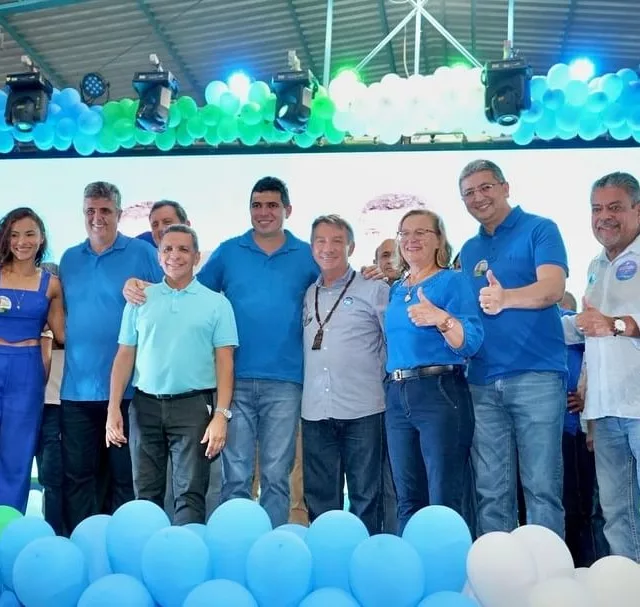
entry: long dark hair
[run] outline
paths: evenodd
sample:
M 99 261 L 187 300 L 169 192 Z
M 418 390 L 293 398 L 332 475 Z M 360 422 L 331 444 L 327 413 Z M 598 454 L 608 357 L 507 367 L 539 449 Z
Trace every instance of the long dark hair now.
M 35 265 L 39 266 L 43 258 L 48 246 L 46 232 L 44 223 L 40 217 L 31 208 L 25 207 L 19 207 L 6 214 L 0 221 L 0 267 L 3 267 L 13 261 L 13 255 L 11 251 L 11 232 L 14 224 L 18 221 L 27 218 L 32 219 L 37 225 L 42 235 L 43 241 L 36 254 L 35 259 Z

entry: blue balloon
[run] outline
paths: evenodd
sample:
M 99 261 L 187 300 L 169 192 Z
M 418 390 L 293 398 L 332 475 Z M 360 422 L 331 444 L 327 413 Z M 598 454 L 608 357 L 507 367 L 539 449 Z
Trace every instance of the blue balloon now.
M 61 138 L 57 135 L 56 135 L 53 142 L 53 148 L 59 151 L 65 151 L 69 150 L 72 145 L 72 140 L 68 139 Z
M 37 147 L 41 148 L 41 146 L 52 146 L 55 136 L 55 131 L 53 126 L 48 121 L 43 123 L 38 123 L 33 130 L 33 140 Z
M 578 131 L 578 126 L 576 125 L 575 127 L 567 130 L 561 128 L 557 128 L 556 133 L 556 138 L 567 141 L 571 140 L 577 137 Z
M 305 598 L 299 605 L 299 607 L 360 607 L 355 599 L 351 594 L 340 588 L 325 587 L 314 591 Z
M 583 106 L 587 99 L 589 94 L 588 84 L 580 80 L 570 80 L 565 87 L 565 99 L 567 104 L 570 105 L 579 107 Z
M 83 553 L 88 567 L 88 576 L 91 583 L 103 577 L 112 573 L 107 552 L 106 541 L 106 530 L 111 517 L 108 515 L 95 515 L 85 519 L 79 524 L 75 528 L 70 537 L 71 541 L 78 546 Z
M 12 151 L 15 145 L 15 141 L 11 132 L 7 131 L 0 131 L 0 153 L 6 154 Z M 1 581 L 1 575 L 0 578 Z
M 268 605 L 297 606 L 311 591 L 312 579 L 313 558 L 309 549 L 303 540 L 290 532 L 275 530 L 260 537 L 251 548 L 247 556 L 246 571 L 247 586 L 260 605 Z
M 628 68 L 624 68 L 617 71 L 617 76 L 627 85 L 638 81 L 638 74 L 632 69 Z
M 590 93 L 584 106 L 590 111 L 596 113 L 600 112 L 606 108 L 609 103 L 609 99 L 605 93 L 601 91 L 595 91 Z
M 314 564 L 313 577 L 313 589 L 327 586 L 341 588 L 350 592 L 349 577 L 349 564 L 354 551 L 359 544 L 368 538 L 369 534 L 363 522 L 351 513 L 337 510 L 323 513 L 309 527 L 305 540 L 313 557 Z
M 70 88 L 64 88 L 56 98 L 60 106 L 66 109 L 71 107 L 82 102 L 80 94 L 76 89 Z
M 542 103 L 544 107 L 552 110 L 557 110 L 563 106 L 565 102 L 565 96 L 563 91 L 558 89 L 548 89 L 544 94 L 542 99 Z
M 522 112 L 520 116 L 520 121 L 527 123 L 534 123 L 538 121 L 542 116 L 544 111 L 544 107 L 541 100 L 537 101 L 532 101 L 531 105 L 529 109 Z
M 567 64 L 559 63 L 554 65 L 548 70 L 547 77 L 547 81 L 549 88 L 563 90 L 570 80 L 570 70 Z
M 147 542 L 142 553 L 142 570 L 144 583 L 156 601 L 163 607 L 181 607 L 189 593 L 199 585 L 206 581 L 211 568 L 209 562 L 210 556 L 205 542 L 194 532 L 178 526 L 158 530 Z
M 112 569 L 115 573 L 124 573 L 132 576 L 142 581 L 142 553 L 147 542 L 155 532 L 170 526 L 170 522 L 166 514 L 160 507 L 153 503 L 145 500 L 135 500 L 126 503 L 119 507 L 112 516 L 106 528 L 106 539 L 107 551 Z
M 53 102 L 48 105 L 47 118 L 47 122 L 52 123 L 57 123 L 58 120 L 64 116 L 62 108 L 56 103 Z
M 85 111 L 78 117 L 77 121 L 78 131 L 87 135 L 95 135 L 99 133 L 103 125 L 103 120 L 101 114 L 91 111 Z
M 443 591 L 429 595 L 420 602 L 417 607 L 478 607 L 478 604 L 474 600 L 459 593 L 447 591 Z
M 92 112 L 98 113 L 96 114 L 102 115 L 103 111 L 103 106 L 101 105 L 94 105 L 89 108 Z
M 593 141 L 603 133 L 602 123 L 597 115 L 588 113 L 583 115 L 578 126 L 578 136 L 585 141 Z
M 601 91 L 605 93 L 609 102 L 614 102 L 619 98 L 623 91 L 624 87 L 624 82 L 620 77 L 615 74 L 606 74 L 601 78 L 599 87 Z
M 630 126 L 632 130 L 640 130 L 640 107 L 636 107 L 631 111 L 627 120 L 628 125 Z
M 534 139 L 535 135 L 535 127 L 533 124 L 521 122 L 518 127 L 516 131 L 512 136 L 512 140 L 515 144 L 524 146 L 529 144 Z
M 16 559 L 13 570 L 15 593 L 19 600 L 27 607 L 76 607 L 78 600 L 89 583 L 86 564 L 81 550 L 67 538 L 55 536 L 35 539 L 23 549 Z
M 73 145 L 79 155 L 84 156 L 89 156 L 95 152 L 97 143 L 95 137 L 81 133 L 77 133 L 74 137 L 73 141 Z
M 414 607 L 424 595 L 425 583 L 424 568 L 419 555 L 413 546 L 399 537 L 386 534 L 377 534 L 360 543 L 353 553 L 349 568 L 351 587 L 353 594 L 362 607 Z
M 12 591 L 5 589 L 0 590 L 0 607 L 22 607 L 16 596 Z
M 618 126 L 609 128 L 609 133 L 612 138 L 618 141 L 625 141 L 629 139 L 633 136 L 633 129 L 625 122 Z
M 188 523 L 183 526 L 183 528 L 188 529 L 192 531 L 198 535 L 202 540 L 205 540 L 206 532 L 206 525 L 199 523 Z
M 537 136 L 542 139 L 547 141 L 552 139 L 556 136 L 557 126 L 553 112 L 547 110 L 539 121 L 536 123 L 535 128 Z
M 8 98 L 8 96 L 4 91 L 0 90 L 0 110 L 1 110 L 3 114 L 4 112 Z
M 205 582 L 191 591 L 184 602 L 183 607 L 258 607 L 258 604 L 248 590 L 238 583 L 230 580 L 220 579 Z
M 627 113 L 626 108 L 617 102 L 608 106 L 603 113 L 601 118 L 603 125 L 607 128 L 615 128 L 627 123 Z
M 244 585 L 246 580 L 246 566 L 248 553 L 255 541 L 272 530 L 270 518 L 264 509 L 257 503 L 250 499 L 237 498 L 225 502 L 214 510 L 207 523 L 206 542 L 212 558 L 215 578 L 222 578 L 232 580 Z
M 85 590 L 76 607 L 155 607 L 155 602 L 145 586 L 137 579 L 124 574 L 110 574 L 95 581 Z
M 61 139 L 72 140 L 77 131 L 77 126 L 74 120 L 68 117 L 62 117 L 57 123 L 55 128 L 56 136 Z
M 3 114 L 1 115 L 0 116 L 0 132 L 7 131 L 12 131 L 13 129 L 13 125 L 6 123 L 5 119 L 4 118 L 4 114 Z
M 428 506 L 415 513 L 408 522 L 402 534 L 403 539 L 413 546 L 421 558 L 425 574 L 425 595 L 441 591 L 450 591 L 461 592 L 467 579 L 466 570 L 467 557 L 472 544 L 472 538 L 466 522 L 457 512 L 444 506 Z
M 530 89 L 531 97 L 532 101 L 541 101 L 543 96 L 545 92 L 549 88 L 546 77 L 542 76 L 534 76 L 531 81 L 530 85 Z
M 581 110 L 577 107 L 568 105 L 559 109 L 555 114 L 555 122 L 558 129 L 566 130 L 570 130 L 577 127 L 579 123 L 581 115 Z
M 18 129 L 14 128 L 12 131 L 12 135 L 16 141 L 26 143 L 24 142 L 29 142 L 33 141 L 33 131 L 22 131 Z
M 298 524 L 292 523 L 284 524 L 276 528 L 283 531 L 287 531 L 293 533 L 305 541 L 306 536 L 308 532 L 308 527 Z
M 2 533 L 0 544 L 0 571 L 2 584 L 9 589 L 14 591 L 13 576 L 13 570 L 15 562 L 19 554 L 28 544 L 37 539 L 47 537 L 55 536 L 55 533 L 49 524 L 39 517 L 26 516 L 21 518 L 13 520 L 7 525 Z M 0 145 L 2 140 L 0 136 Z

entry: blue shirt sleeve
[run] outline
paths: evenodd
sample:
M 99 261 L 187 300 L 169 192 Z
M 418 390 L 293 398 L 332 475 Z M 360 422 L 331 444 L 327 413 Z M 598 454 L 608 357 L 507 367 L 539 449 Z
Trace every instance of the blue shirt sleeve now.
M 221 295 L 218 304 L 218 313 L 213 333 L 213 347 L 216 348 L 231 346 L 237 347 L 239 344 L 234 312 L 228 299 Z
M 219 292 L 223 290 L 222 277 L 223 279 L 223 245 L 220 245 L 210 256 L 206 263 L 204 265 L 199 271 L 196 277 L 201 284 L 214 291 Z
M 544 219 L 537 228 L 534 233 L 534 259 L 536 268 L 544 264 L 557 265 L 563 268 L 568 277 L 568 263 L 566 249 L 560 232 L 556 224 L 552 220 Z
M 158 260 L 157 250 L 147 243 L 145 243 L 144 250 L 144 261 L 142 265 L 142 272 L 140 278 L 147 282 L 154 283 L 158 283 L 162 281 L 164 274 Z
M 130 346 L 136 346 L 138 342 L 138 334 L 136 324 L 139 306 L 135 306 L 127 302 L 123 311 L 118 341 L 119 345 Z
M 484 337 L 484 329 L 479 315 L 477 302 L 468 280 L 461 272 L 452 272 L 451 281 L 448 291 L 452 295 L 446 306 L 446 311 L 461 323 L 464 333 L 464 341 L 460 348 L 454 348 L 444 341 L 452 351 L 466 358 L 474 356 L 481 347 Z

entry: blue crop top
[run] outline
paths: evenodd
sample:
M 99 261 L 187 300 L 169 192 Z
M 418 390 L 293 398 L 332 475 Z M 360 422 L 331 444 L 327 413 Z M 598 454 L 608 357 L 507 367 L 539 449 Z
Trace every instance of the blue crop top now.
M 0 338 L 7 342 L 12 343 L 33 339 L 40 339 L 42 331 L 46 323 L 49 309 L 50 302 L 46 295 L 51 274 L 42 270 L 40 284 L 37 291 L 3 288 L 0 284 Z

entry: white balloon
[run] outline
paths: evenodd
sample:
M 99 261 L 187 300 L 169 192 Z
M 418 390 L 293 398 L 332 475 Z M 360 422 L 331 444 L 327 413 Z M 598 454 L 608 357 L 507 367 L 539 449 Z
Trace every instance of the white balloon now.
M 584 575 L 583 583 L 588 592 L 593 598 L 595 607 L 637 607 L 640 600 L 640 566 L 630 559 L 620 556 L 608 556 L 599 560 L 590 567 L 588 575 Z
M 586 582 L 585 583 L 586 578 L 589 574 L 589 568 L 585 567 L 579 567 L 581 568 L 576 568 L 574 574 L 574 579 L 579 582 L 579 583 L 584 585 Z
M 595 606 L 589 594 L 576 580 L 569 578 L 553 578 L 539 582 L 529 593 L 527 600 L 526 607 L 595 607 Z
M 517 607 L 537 581 L 536 565 L 532 555 L 523 544 L 510 534 L 502 532 L 491 532 L 482 536 L 472 545 L 467 560 L 467 574 L 471 589 L 483 607 Z
M 555 577 L 574 577 L 575 568 L 572 556 L 564 541 L 554 532 L 544 527 L 537 525 L 524 525 L 514 530 L 511 535 L 530 551 L 535 561 L 539 581 Z

